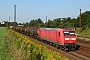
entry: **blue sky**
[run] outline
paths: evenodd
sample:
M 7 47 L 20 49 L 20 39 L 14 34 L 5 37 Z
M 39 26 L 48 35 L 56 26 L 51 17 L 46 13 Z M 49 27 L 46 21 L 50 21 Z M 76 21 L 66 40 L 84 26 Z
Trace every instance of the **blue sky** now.
M 13 23 L 14 19 L 14 5 L 16 5 L 16 21 L 20 23 L 21 21 L 21 23 L 30 22 L 31 19 L 34 19 L 41 18 L 43 22 L 45 22 L 45 18 L 47 15 L 49 20 L 50 19 L 52 20 L 56 18 L 64 18 L 71 17 L 73 18 L 79 16 L 79 9 L 82 8 L 82 13 L 88 10 L 90 10 L 90 0 L 0 0 L 0 22 L 4 20 L 8 20 L 10 15 L 10 21 L 12 21 Z

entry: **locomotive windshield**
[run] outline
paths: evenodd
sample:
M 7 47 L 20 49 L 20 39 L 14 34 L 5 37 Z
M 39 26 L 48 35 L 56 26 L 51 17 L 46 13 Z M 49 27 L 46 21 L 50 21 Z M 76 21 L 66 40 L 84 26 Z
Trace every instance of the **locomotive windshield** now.
M 75 32 L 71 31 L 67 32 L 64 32 L 64 36 L 75 36 Z

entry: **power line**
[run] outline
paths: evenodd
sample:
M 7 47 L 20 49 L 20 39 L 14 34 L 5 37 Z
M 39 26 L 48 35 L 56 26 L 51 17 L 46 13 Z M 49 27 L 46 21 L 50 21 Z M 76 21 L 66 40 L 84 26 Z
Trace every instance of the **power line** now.
M 79 8 L 84 8 L 88 6 L 90 6 L 90 4 L 83 6 L 72 9 L 62 12 L 60 12 L 61 15 L 66 12 L 70 12 L 73 11 L 81 9 Z M 54 14 L 57 15 L 57 13 Z

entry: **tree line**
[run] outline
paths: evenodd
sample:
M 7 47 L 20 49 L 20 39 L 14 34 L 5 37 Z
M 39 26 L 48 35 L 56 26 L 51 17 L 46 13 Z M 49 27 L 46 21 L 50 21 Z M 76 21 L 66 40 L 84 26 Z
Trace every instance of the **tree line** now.
M 32 26 L 43 27 L 56 28 L 60 27 L 69 28 L 80 28 L 80 14 L 77 18 L 73 18 L 69 17 L 65 18 L 61 19 L 63 18 L 58 18 L 51 20 L 50 19 L 46 22 L 44 23 L 40 18 L 36 19 L 30 20 L 30 22 L 22 23 L 18 23 L 17 25 Z M 90 24 L 89 26 L 90 22 L 90 11 L 87 11 L 81 14 L 81 24 L 82 30 L 85 30 L 86 28 L 90 28 Z M 13 23 L 8 22 L 8 24 L 12 25 L 13 27 L 14 23 L 13 21 Z M 5 24 L 2 25 L 1 23 L 0 26 L 7 26 L 7 23 Z
M 80 28 L 80 16 L 76 17 L 78 18 L 73 18 L 69 17 L 62 19 L 63 18 L 58 18 L 51 20 L 49 18 L 48 22 L 46 22 L 44 23 L 40 18 L 31 20 L 28 24 L 28 22 L 22 24 L 25 26 L 32 26 L 45 27 L 56 28 L 60 27 L 69 28 Z M 87 11 L 81 14 L 81 26 L 83 30 L 87 28 L 90 28 L 90 24 L 89 26 L 90 22 L 90 11 Z M 20 23 L 19 22 L 19 24 L 20 24 Z

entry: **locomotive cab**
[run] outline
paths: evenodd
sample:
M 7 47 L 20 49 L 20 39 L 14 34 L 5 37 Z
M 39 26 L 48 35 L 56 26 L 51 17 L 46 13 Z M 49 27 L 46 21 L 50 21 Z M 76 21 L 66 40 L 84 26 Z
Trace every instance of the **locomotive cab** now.
M 64 40 L 65 38 L 64 43 L 71 43 L 75 44 L 76 43 L 76 39 L 75 32 L 73 31 L 64 31 Z
M 76 38 L 75 31 L 73 30 L 70 30 L 62 32 L 64 33 L 64 49 L 67 50 L 77 50 L 79 47 L 80 46 L 76 44 Z

